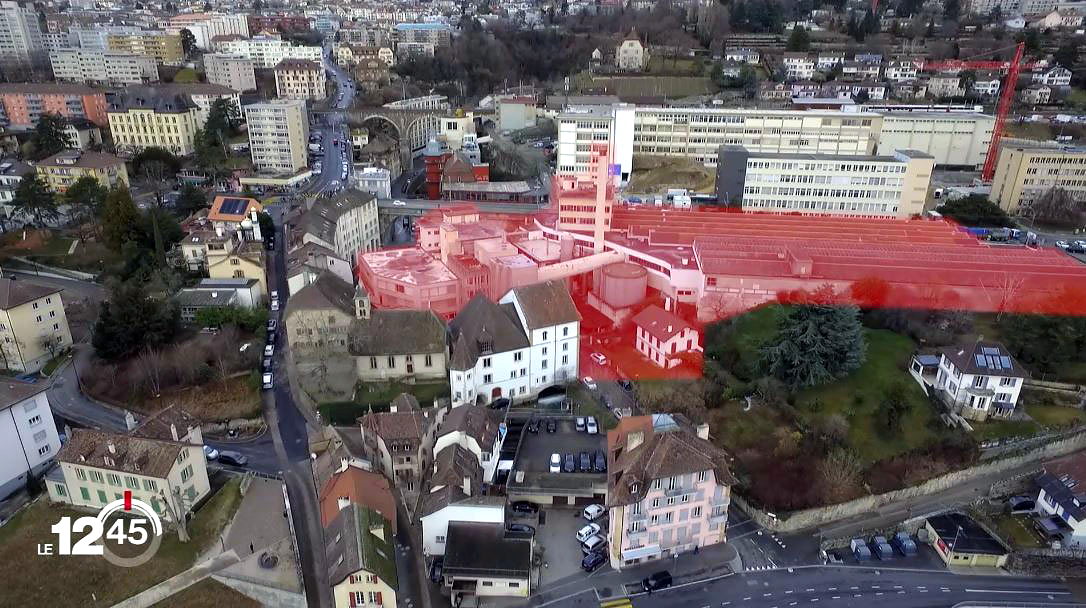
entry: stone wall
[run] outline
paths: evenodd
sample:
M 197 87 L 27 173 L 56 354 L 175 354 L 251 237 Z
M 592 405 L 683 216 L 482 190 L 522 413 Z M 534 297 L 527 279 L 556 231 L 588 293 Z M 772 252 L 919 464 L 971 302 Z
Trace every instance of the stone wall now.
M 1032 449 L 1022 454 L 989 462 L 934 478 L 919 485 L 877 495 L 872 495 L 829 506 L 809 509 L 783 514 L 772 514 L 752 506 L 741 495 L 733 494 L 733 501 L 761 526 L 777 532 L 794 532 L 874 511 L 883 506 L 901 500 L 934 494 L 941 492 L 983 476 L 993 474 L 1057 457 L 1086 448 L 1086 431 L 1079 431 L 1062 439 Z

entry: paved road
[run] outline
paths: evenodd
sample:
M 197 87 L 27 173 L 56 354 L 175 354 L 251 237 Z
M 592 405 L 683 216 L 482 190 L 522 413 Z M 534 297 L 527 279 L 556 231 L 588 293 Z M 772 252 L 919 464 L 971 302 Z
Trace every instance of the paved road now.
M 345 158 L 344 151 L 350 149 L 349 135 L 342 111 L 350 105 L 356 92 L 350 77 L 329 58 L 330 44 L 325 46 L 324 65 L 332 74 L 337 83 L 337 91 L 342 94 L 342 99 L 337 98 L 333 111 L 325 113 L 324 116 L 328 124 L 318 129 L 322 136 L 323 155 L 321 158 L 322 170 L 304 186 L 299 189 L 298 193 L 322 193 L 334 188 L 342 188 L 346 185 L 342 179 L 342 163 Z M 353 164 L 348 162 L 348 178 Z M 338 146 L 333 143 L 337 138 L 340 142 Z

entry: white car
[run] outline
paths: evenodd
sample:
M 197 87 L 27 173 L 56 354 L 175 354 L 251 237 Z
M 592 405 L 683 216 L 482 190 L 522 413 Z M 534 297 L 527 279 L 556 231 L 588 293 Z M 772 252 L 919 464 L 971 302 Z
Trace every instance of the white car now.
M 598 434 L 599 430 L 597 422 L 595 418 L 590 416 L 587 420 L 586 426 L 586 430 L 588 434 Z
M 270 307 L 271 311 L 278 311 L 279 309 L 279 300 L 274 298 L 271 302 Z
M 576 534 L 577 540 L 582 543 L 594 536 L 600 533 L 601 529 L 600 525 L 596 523 L 590 523 L 579 530 Z
M 605 547 L 607 543 L 606 539 L 601 535 L 597 534 L 589 538 L 582 543 L 582 550 L 584 554 L 588 554 Z
M 561 473 L 561 458 L 560 454 L 556 453 L 552 453 L 550 460 L 549 469 L 549 473 Z
M 266 344 L 264 351 L 264 355 L 265 357 L 269 357 L 273 356 L 274 352 L 274 345 L 270 344 L 268 344 L 267 346 Z
M 273 300 L 278 300 L 279 296 L 278 291 L 273 289 L 270 293 L 270 298 Z
M 406 203 L 402 201 L 397 200 L 393 202 L 394 207 L 395 206 L 406 206 Z
M 1055 242 L 1055 245 L 1059 248 L 1063 249 L 1067 249 L 1069 247 L 1069 243 L 1066 241 L 1060 240 Z
M 582 381 L 585 386 L 590 390 L 596 391 L 597 385 L 592 377 L 585 377 Z
M 264 373 L 262 376 L 262 389 L 268 390 L 273 388 L 273 381 L 271 373 Z
M 589 356 L 593 361 L 600 365 L 606 365 L 608 361 L 607 357 L 602 354 L 598 352 L 594 352 Z
M 585 519 L 591 522 L 602 516 L 605 512 L 604 506 L 597 504 L 593 504 L 584 508 L 582 515 Z
M 205 458 L 209 461 L 216 460 L 219 456 L 219 451 L 210 446 L 204 444 L 203 450 L 205 454 Z

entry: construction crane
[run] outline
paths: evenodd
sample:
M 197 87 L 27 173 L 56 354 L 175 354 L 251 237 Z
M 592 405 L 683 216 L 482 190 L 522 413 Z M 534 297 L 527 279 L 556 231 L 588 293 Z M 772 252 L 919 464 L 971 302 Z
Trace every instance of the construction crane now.
M 1009 67 L 1000 95 L 991 140 L 982 172 L 982 181 L 991 182 L 994 175 L 1000 140 L 1001 140 L 1007 116 L 1011 109 L 1021 66 L 1021 62 L 1024 51 L 1024 42 L 1019 42 L 1016 46 L 1014 58 Z

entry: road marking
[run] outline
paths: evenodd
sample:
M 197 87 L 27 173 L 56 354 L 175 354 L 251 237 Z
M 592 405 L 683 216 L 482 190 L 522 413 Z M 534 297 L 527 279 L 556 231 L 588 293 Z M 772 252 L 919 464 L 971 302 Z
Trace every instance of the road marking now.
M 751 597 L 747 597 L 743 598 L 744 601 L 748 601 L 752 599 Z
M 812 598 L 809 600 L 813 603 L 814 602 L 818 602 L 819 600 L 819 598 Z
M 854 597 L 858 598 L 863 596 L 862 595 L 862 594 L 854 594 L 853 598 Z
M 904 588 L 900 585 L 894 585 L 894 589 L 901 589 Z
M 883 592 L 876 592 L 875 594 L 876 596 L 880 596 L 883 595 Z
M 772 593 L 765 593 L 764 592 L 763 597 L 771 597 L 772 595 Z
M 832 599 L 840 599 L 841 596 L 832 596 Z
M 792 606 L 796 605 L 799 602 L 790 602 L 789 605 Z
M 1056 595 L 1070 595 L 1072 592 L 1051 591 L 1029 590 L 1002 590 L 980 589 L 965 589 L 966 592 L 989 593 L 1025 594 L 1038 594 L 1045 595 L 1049 594 Z
M 880 586 L 878 585 L 872 585 L 872 588 L 875 589 L 880 589 Z
M 723 606 L 727 606 L 731 604 L 730 600 L 725 602 L 722 602 L 721 604 L 722 608 Z
M 837 587 L 828 587 L 827 589 L 830 591 L 836 591 L 837 589 Z
M 904 594 L 907 592 L 903 590 L 900 590 L 896 593 L 900 594 Z
M 807 588 L 806 591 L 808 592 L 812 592 L 816 590 L 813 588 Z
M 793 590 L 787 590 L 783 593 L 788 594 L 792 594 L 793 592 Z
M 849 588 L 852 590 L 857 590 L 860 588 L 857 586 L 853 586 Z

